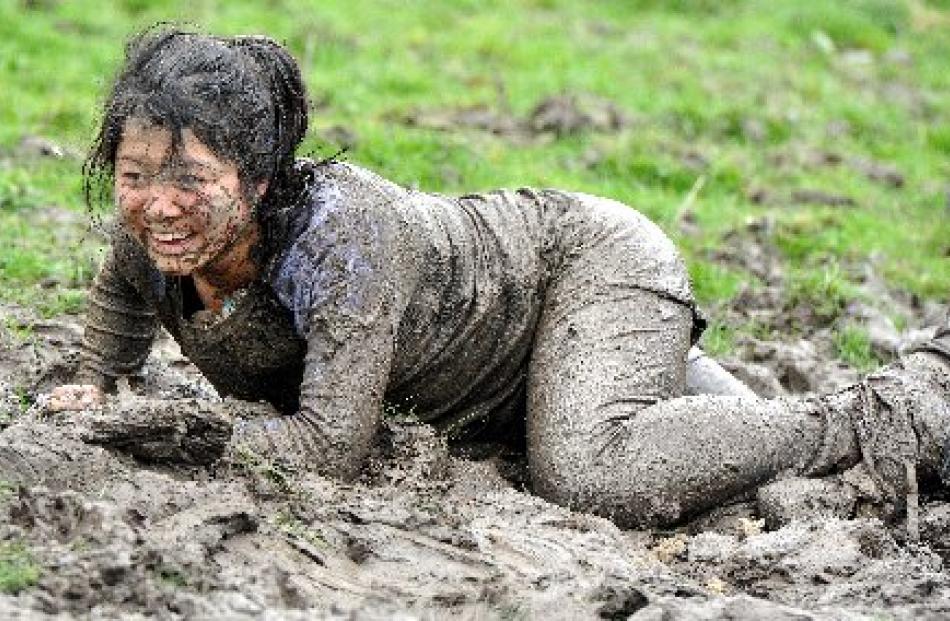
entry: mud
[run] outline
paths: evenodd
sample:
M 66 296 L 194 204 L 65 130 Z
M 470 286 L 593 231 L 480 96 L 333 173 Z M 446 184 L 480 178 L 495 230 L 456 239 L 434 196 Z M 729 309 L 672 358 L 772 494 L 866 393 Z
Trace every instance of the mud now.
M 482 104 L 455 109 L 414 110 L 404 114 L 397 114 L 391 119 L 410 126 L 441 130 L 452 130 L 463 128 L 483 131 L 517 141 L 528 141 L 588 133 L 615 133 L 632 124 L 629 115 L 613 102 L 592 95 L 580 93 L 563 93 L 543 98 L 522 118 L 501 107 Z
M 862 516 L 862 497 L 870 491 L 855 471 L 835 479 L 782 481 L 671 532 L 621 530 L 605 519 L 563 509 L 528 493 L 521 458 L 491 447 L 451 452 L 428 425 L 391 419 L 359 481 L 348 484 L 287 470 L 257 455 L 242 453 L 207 463 L 223 449 L 228 414 L 243 405 L 219 400 L 166 336 L 159 339 L 142 377 L 105 412 L 46 417 L 36 397 L 74 373 L 80 332 L 70 321 L 41 321 L 22 309 L 7 307 L 0 349 L 0 407 L 7 425 L 0 438 L 40 466 L 47 460 L 49 476 L 8 489 L 0 513 L 0 543 L 24 547 L 40 573 L 34 585 L 0 596 L 2 618 L 93 618 L 374 619 L 495 618 L 780 619 L 944 618 L 950 611 L 950 578 L 943 564 L 949 550 L 950 502 L 925 497 L 921 517 L 922 544 L 910 545 L 875 519 Z M 756 366 L 779 369 L 793 345 L 762 341 Z M 821 364 L 800 367 L 803 385 L 820 385 Z M 131 435 L 151 438 L 131 455 Z M 798 352 L 800 359 L 823 354 Z

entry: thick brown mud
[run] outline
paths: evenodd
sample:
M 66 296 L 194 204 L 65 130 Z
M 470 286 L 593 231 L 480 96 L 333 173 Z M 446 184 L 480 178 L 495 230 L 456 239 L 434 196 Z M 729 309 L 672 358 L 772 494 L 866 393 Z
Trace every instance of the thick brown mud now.
M 449 448 L 429 427 L 406 420 L 390 420 L 361 479 L 349 484 L 289 470 L 259 455 L 225 450 L 231 411 L 244 405 L 214 400 L 212 391 L 167 340 L 159 342 L 141 379 L 102 412 L 49 416 L 35 398 L 73 373 L 80 331 L 69 321 L 40 321 L 19 308 L 3 308 L 6 327 L 0 348 L 0 404 L 6 427 L 0 434 L 0 458 L 10 485 L 0 509 L 0 545 L 24 550 L 40 573 L 35 584 L 0 596 L 1 618 L 433 619 L 437 618 L 784 619 L 943 618 L 950 614 L 950 577 L 944 563 L 950 543 L 950 503 L 926 497 L 922 507 L 920 544 L 911 544 L 862 510 L 860 472 L 836 479 L 784 481 L 679 529 L 668 531 L 624 531 L 602 518 L 568 511 L 527 492 L 520 458 L 485 446 L 463 452 Z M 776 374 L 793 363 L 780 357 L 790 345 L 772 343 L 754 365 L 784 392 L 794 388 Z M 824 363 L 806 364 L 798 359 L 803 381 L 814 382 Z

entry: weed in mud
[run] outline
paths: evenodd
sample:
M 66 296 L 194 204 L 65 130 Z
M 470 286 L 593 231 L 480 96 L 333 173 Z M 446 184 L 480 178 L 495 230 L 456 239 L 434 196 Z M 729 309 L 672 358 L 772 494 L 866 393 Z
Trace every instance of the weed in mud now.
M 735 351 L 736 345 L 735 327 L 719 322 L 712 322 L 703 333 L 701 342 L 701 346 L 705 353 L 713 357 L 722 357 L 730 355 Z
M 495 611 L 499 619 L 503 621 L 521 621 L 533 618 L 529 611 L 524 605 L 517 603 L 508 603 L 503 605 Z
M 83 537 L 77 537 L 69 542 L 69 547 L 73 552 L 80 553 L 84 553 L 90 551 L 92 548 L 92 546 L 87 538 Z
M 34 399 L 29 390 L 25 386 L 17 385 L 12 389 L 17 400 L 18 414 L 21 415 L 25 414 L 29 408 L 33 405 Z
M 24 323 L 15 317 L 8 315 L 2 316 L 3 335 L 4 339 L 13 341 L 13 344 L 22 345 L 31 343 L 35 337 L 32 323 Z
M 415 411 L 415 406 L 411 404 L 401 404 L 389 401 L 385 401 L 382 406 L 382 416 L 383 420 L 389 420 L 397 423 L 412 424 L 422 422 Z
M 4 480 L 0 480 L 0 505 L 5 503 L 11 499 L 16 489 L 15 485 L 9 482 Z
M 834 332 L 833 340 L 838 357 L 852 367 L 863 373 L 870 371 L 880 366 L 882 362 L 873 351 L 868 331 L 859 326 L 849 324 Z
M 189 583 L 186 576 L 179 570 L 165 566 L 155 569 L 155 574 L 162 583 L 175 588 L 182 588 L 187 587 Z
M 797 270 L 789 275 L 787 285 L 787 303 L 790 308 L 797 308 L 809 314 L 811 319 L 825 325 L 831 324 L 840 317 L 849 302 L 858 298 L 860 294 L 856 288 L 835 264 L 828 266 L 816 266 L 810 269 Z
M 311 544 L 320 547 L 327 547 L 327 541 L 320 533 L 310 528 L 298 518 L 285 510 L 277 511 L 277 513 L 273 519 L 274 526 L 280 531 L 290 536 L 302 539 Z
M 249 473 L 268 483 L 279 493 L 285 495 L 295 495 L 300 490 L 292 483 L 293 471 L 277 461 L 268 459 L 245 447 L 240 447 L 236 450 L 235 457 L 236 464 L 244 469 Z
M 40 568 L 35 562 L 32 555 L 24 544 L 17 542 L 2 542 L 0 546 L 0 593 L 15 594 L 37 583 L 41 574 Z
M 906 331 L 909 326 L 909 320 L 906 314 L 900 313 L 893 313 L 889 315 L 889 317 L 893 323 L 895 329 L 898 333 L 902 333 Z

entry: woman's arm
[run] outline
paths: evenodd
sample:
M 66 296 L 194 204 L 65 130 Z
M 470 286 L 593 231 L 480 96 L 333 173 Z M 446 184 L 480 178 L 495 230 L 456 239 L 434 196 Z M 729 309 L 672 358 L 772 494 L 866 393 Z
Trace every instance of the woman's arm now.
M 272 277 L 272 286 L 279 299 L 292 313 L 298 332 L 308 340 L 304 374 L 301 385 L 299 411 L 293 415 L 236 424 L 235 447 L 243 446 L 268 457 L 331 476 L 350 477 L 356 473 L 367 455 L 378 427 L 394 354 L 395 334 L 401 307 L 398 284 L 410 267 L 398 259 L 406 240 L 398 240 L 393 233 L 394 214 L 389 205 L 394 198 L 358 180 L 348 179 L 344 188 L 330 182 L 317 191 L 309 226 L 282 256 Z
M 116 241 L 88 293 L 79 370 L 76 377 L 76 383 L 93 385 L 107 392 L 114 392 L 117 378 L 138 371 L 145 362 L 155 335 L 157 324 L 155 312 L 121 270 L 122 258 Z M 132 257 L 126 257 L 127 263 Z
M 294 415 L 236 421 L 233 445 L 237 451 L 249 450 L 270 460 L 296 468 L 313 470 L 327 476 L 350 478 L 356 474 L 368 454 L 379 425 L 392 356 L 393 342 L 392 332 L 382 320 L 361 330 L 333 339 L 317 325 L 309 338 L 305 371 L 300 393 L 300 409 Z

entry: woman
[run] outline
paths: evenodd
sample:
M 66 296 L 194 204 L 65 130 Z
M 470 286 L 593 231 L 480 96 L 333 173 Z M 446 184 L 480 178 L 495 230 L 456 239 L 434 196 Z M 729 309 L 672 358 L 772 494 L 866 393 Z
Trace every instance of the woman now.
M 141 368 L 160 323 L 222 394 L 272 403 L 282 415 L 239 425 L 232 442 L 325 474 L 346 477 L 357 472 L 378 428 L 384 401 L 410 409 L 455 439 L 525 441 L 534 490 L 555 502 L 608 516 L 624 526 L 674 523 L 789 471 L 812 476 L 848 467 L 864 458 L 884 489 L 896 495 L 906 482 L 903 464 L 935 469 L 948 433 L 948 358 L 939 341 L 926 353 L 915 353 L 874 379 L 825 398 L 759 400 L 710 362 L 687 364 L 687 353 L 701 331 L 685 270 L 669 239 L 635 211 L 610 200 L 554 190 L 502 191 L 451 198 L 406 190 L 358 167 L 331 161 L 315 163 L 293 157 L 307 126 L 306 98 L 296 63 L 280 45 L 259 37 L 220 38 L 162 29 L 135 39 L 109 98 L 97 142 L 87 163 L 88 190 L 98 179 L 113 183 L 121 225 L 89 298 L 80 385 L 59 388 L 52 397 L 57 409 L 82 408 L 99 402 L 117 379 Z M 892 437 L 902 441 L 895 455 L 880 451 Z M 683 397 L 688 384 L 696 391 L 735 394 Z

